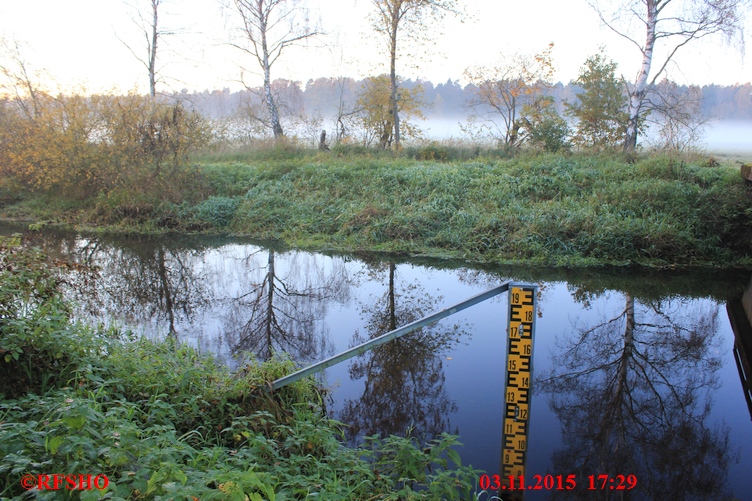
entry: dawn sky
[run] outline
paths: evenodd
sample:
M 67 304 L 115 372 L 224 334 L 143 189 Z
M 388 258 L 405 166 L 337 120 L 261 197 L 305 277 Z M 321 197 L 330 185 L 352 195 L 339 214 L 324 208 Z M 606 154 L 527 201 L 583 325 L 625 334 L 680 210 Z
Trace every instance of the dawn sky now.
M 619 72 L 632 81 L 639 65 L 640 55 L 635 48 L 602 26 L 597 16 L 584 0 L 529 0 L 525 2 L 502 0 L 466 1 L 468 18 L 464 23 L 448 18 L 439 29 L 444 32 L 418 51 L 425 59 L 416 66 L 412 58 L 403 57 L 398 63 L 398 73 L 407 78 L 424 78 L 437 83 L 449 79 L 462 80 L 462 71 L 471 64 L 493 64 L 501 53 L 512 56 L 515 52 L 540 52 L 552 41 L 555 45 L 553 54 L 557 70 L 556 78 L 565 83 L 575 78 L 586 57 L 597 52 L 599 45 L 605 45 L 607 54 L 619 63 Z M 132 9 L 119 0 L 37 0 L 25 2 L 6 1 L 0 3 L 0 35 L 26 43 L 25 57 L 34 69 L 43 69 L 62 86 L 85 85 L 89 91 L 147 89 L 146 71 L 117 37 L 124 40 L 137 50 L 145 50 L 141 34 L 131 20 Z M 254 71 L 253 60 L 225 43 L 236 19 L 232 10 L 223 9 L 219 0 L 172 0 L 163 7 L 162 27 L 180 29 L 185 33 L 168 39 L 169 44 L 160 48 L 159 59 L 167 65 L 161 71 L 166 80 L 159 90 L 240 89 L 241 66 Z M 387 60 L 379 40 L 374 37 L 368 18 L 372 5 L 370 0 L 309 0 L 313 18 L 319 17 L 326 35 L 309 48 L 297 48 L 284 55 L 273 68 L 272 77 L 306 81 L 310 78 L 344 75 L 358 78 L 385 72 Z M 752 81 L 752 58 L 715 37 L 684 48 L 670 72 L 670 77 L 680 83 L 701 84 L 715 83 L 727 85 Z M 245 72 L 244 78 L 250 85 L 259 85 L 260 78 Z

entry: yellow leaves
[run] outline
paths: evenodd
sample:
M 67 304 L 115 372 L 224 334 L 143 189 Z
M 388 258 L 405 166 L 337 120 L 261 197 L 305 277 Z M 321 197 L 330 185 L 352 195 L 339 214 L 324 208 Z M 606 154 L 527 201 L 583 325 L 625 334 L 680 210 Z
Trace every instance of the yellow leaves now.
M 222 493 L 229 494 L 234 492 L 238 490 L 236 482 L 229 481 L 224 483 L 219 484 L 218 488 Z
M 379 75 L 365 80 L 365 87 L 358 98 L 357 105 L 361 110 L 361 121 L 363 129 L 367 131 L 368 137 L 380 141 L 383 147 L 391 143 L 393 131 L 393 114 L 391 104 L 391 89 L 389 75 Z M 422 99 L 423 89 L 419 86 L 409 88 L 398 87 L 397 98 L 401 135 L 406 136 L 420 136 L 420 130 L 410 122 L 412 118 L 425 119 L 421 109 L 425 104 Z
M 77 94 L 52 97 L 43 93 L 36 94 L 34 114 L 25 113 L 23 102 L 0 101 L 0 172 L 4 177 L 14 179 L 32 190 L 48 191 L 59 190 L 68 196 L 85 197 L 114 188 L 122 182 L 124 176 L 132 176 L 150 169 L 156 174 L 161 174 L 162 167 L 169 166 L 164 174 L 169 175 L 184 162 L 190 150 L 206 143 L 209 131 L 202 118 L 177 105 L 155 102 L 149 98 L 132 94 L 124 96 L 88 96 Z

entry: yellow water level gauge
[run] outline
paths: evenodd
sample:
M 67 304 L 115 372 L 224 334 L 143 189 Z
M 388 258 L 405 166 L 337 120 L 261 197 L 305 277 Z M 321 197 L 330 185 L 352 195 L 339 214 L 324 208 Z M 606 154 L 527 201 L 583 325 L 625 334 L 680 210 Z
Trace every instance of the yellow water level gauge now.
M 532 378 L 532 357 L 536 310 L 536 297 L 537 287 L 529 285 L 511 285 L 509 292 L 509 308 L 507 336 L 505 402 L 503 425 L 503 436 L 501 460 L 501 490 L 510 490 L 510 476 L 517 482 L 519 477 L 524 477 L 528 439 L 530 403 L 530 390 Z M 523 491 L 515 494 L 521 497 Z

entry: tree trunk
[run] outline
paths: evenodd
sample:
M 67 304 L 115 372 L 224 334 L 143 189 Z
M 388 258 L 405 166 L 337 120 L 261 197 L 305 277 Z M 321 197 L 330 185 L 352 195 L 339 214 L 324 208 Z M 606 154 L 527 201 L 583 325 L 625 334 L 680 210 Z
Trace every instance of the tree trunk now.
M 625 304 L 625 309 L 626 317 L 624 339 L 624 347 L 622 361 L 620 368 L 617 387 L 617 396 L 621 398 L 627 386 L 627 379 L 629 362 L 633 356 L 634 346 L 635 340 L 634 336 L 635 326 L 635 300 L 633 295 L 627 292 Z
M 634 296 L 628 293 L 626 297 L 625 314 L 626 318 L 624 334 L 624 345 L 618 365 L 618 373 L 615 378 L 613 394 L 608 395 L 610 402 L 602 416 L 602 423 L 600 427 L 598 440 L 607 443 L 611 434 L 615 440 L 614 448 L 608 451 L 612 454 L 618 453 L 625 444 L 625 437 L 622 414 L 628 405 L 629 397 L 628 379 L 630 362 L 634 356 L 635 338 L 635 322 L 634 311 L 635 303 Z
M 158 266 L 158 272 L 161 286 L 165 301 L 165 309 L 168 316 L 169 328 L 168 335 L 174 337 L 178 336 L 175 327 L 174 308 L 172 296 L 165 263 L 165 255 L 164 248 L 160 246 L 157 254 Z
M 395 295 L 394 286 L 395 273 L 396 265 L 390 262 L 389 269 L 389 289 L 388 293 L 389 311 L 389 331 L 395 330 L 396 328 Z
M 270 116 L 271 124 L 275 139 L 284 136 L 283 130 L 280 124 L 279 113 L 273 98 L 271 87 L 270 67 L 269 54 L 267 40 L 267 28 L 266 19 L 262 10 L 262 4 L 260 1 L 258 5 L 259 11 L 260 30 L 262 41 L 262 61 L 264 76 L 264 87 L 265 97 Z
M 273 311 L 274 282 L 275 278 L 274 261 L 274 251 L 269 251 L 268 268 L 267 276 L 268 284 L 268 289 L 267 308 L 265 325 L 266 329 L 267 345 L 267 355 L 268 359 L 271 359 L 273 355 L 273 347 L 272 324 L 274 320 Z
M 394 132 L 394 139 L 395 149 L 400 150 L 400 125 L 398 111 L 397 89 L 396 68 L 396 46 L 397 42 L 398 16 L 399 3 L 393 8 L 395 9 L 392 13 L 392 23 L 390 37 L 390 80 L 391 92 L 390 99 L 392 108 Z
M 156 60 L 158 36 L 158 12 L 159 0 L 152 0 L 153 16 L 151 39 L 151 44 L 148 67 L 149 75 L 150 95 L 153 100 L 155 98 L 156 74 Z
M 265 55 L 264 83 L 264 87 L 267 106 L 270 114 L 271 124 L 275 139 L 283 136 L 284 133 L 280 123 L 279 114 L 271 91 L 270 74 L 268 64 L 268 57 Z
M 329 149 L 328 145 L 326 143 L 326 131 L 322 130 L 320 137 L 318 149 L 321 150 L 328 151 Z
M 645 47 L 643 51 L 643 58 L 641 67 L 632 90 L 629 97 L 628 121 L 624 147 L 624 151 L 628 153 L 634 153 L 637 141 L 639 116 L 645 96 L 645 92 L 648 78 L 651 67 L 656 36 L 657 9 L 656 0 L 646 0 L 647 11 L 646 26 L 646 38 Z
M 391 122 L 387 122 L 384 127 L 379 137 L 379 144 L 382 149 L 386 149 L 386 148 L 391 146 L 392 138 L 393 126 Z

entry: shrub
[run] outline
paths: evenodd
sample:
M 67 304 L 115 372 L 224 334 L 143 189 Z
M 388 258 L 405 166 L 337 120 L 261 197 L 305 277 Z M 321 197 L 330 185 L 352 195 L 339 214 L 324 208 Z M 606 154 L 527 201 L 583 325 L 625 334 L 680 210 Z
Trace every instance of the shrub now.
M 218 228 L 222 228 L 226 227 L 230 224 L 241 201 L 241 198 L 233 198 L 221 196 L 213 196 L 196 206 L 196 218 L 202 221 L 209 223 Z
M 606 150 L 617 147 L 623 140 L 625 136 L 628 115 L 625 109 L 626 101 L 621 83 L 615 75 L 616 62 L 608 59 L 602 54 L 596 54 L 587 58 L 578 78 L 575 83 L 584 89 L 577 97 L 577 103 L 566 103 L 566 114 L 576 120 L 576 132 L 572 141 L 579 147 L 597 150 Z
M 156 102 L 147 97 L 132 94 L 124 96 L 87 96 L 76 94 L 53 97 L 40 91 L 35 94 L 34 113 L 23 112 L 27 104 L 22 98 L 12 102 L 5 101 L 0 108 L 0 161 L 4 182 L 13 181 L 32 191 L 55 192 L 71 198 L 83 199 L 127 186 L 130 191 L 171 193 L 181 184 L 177 178 L 186 170 L 188 155 L 210 142 L 211 131 L 203 117 L 176 104 Z
M 565 120 L 558 115 L 555 110 L 551 108 L 539 116 L 534 117 L 530 124 L 529 133 L 529 142 L 534 146 L 542 148 L 546 152 L 555 153 L 561 150 L 565 150 L 569 148 L 568 138 L 569 134 L 569 128 Z
M 22 247 L 19 238 L 0 238 L 0 393 L 9 399 L 30 392 L 41 393 L 58 384 L 66 385 L 81 363 L 97 349 L 93 334 L 88 330 L 70 323 L 70 309 L 60 293 L 61 272 L 55 264 L 48 262 L 39 250 Z

